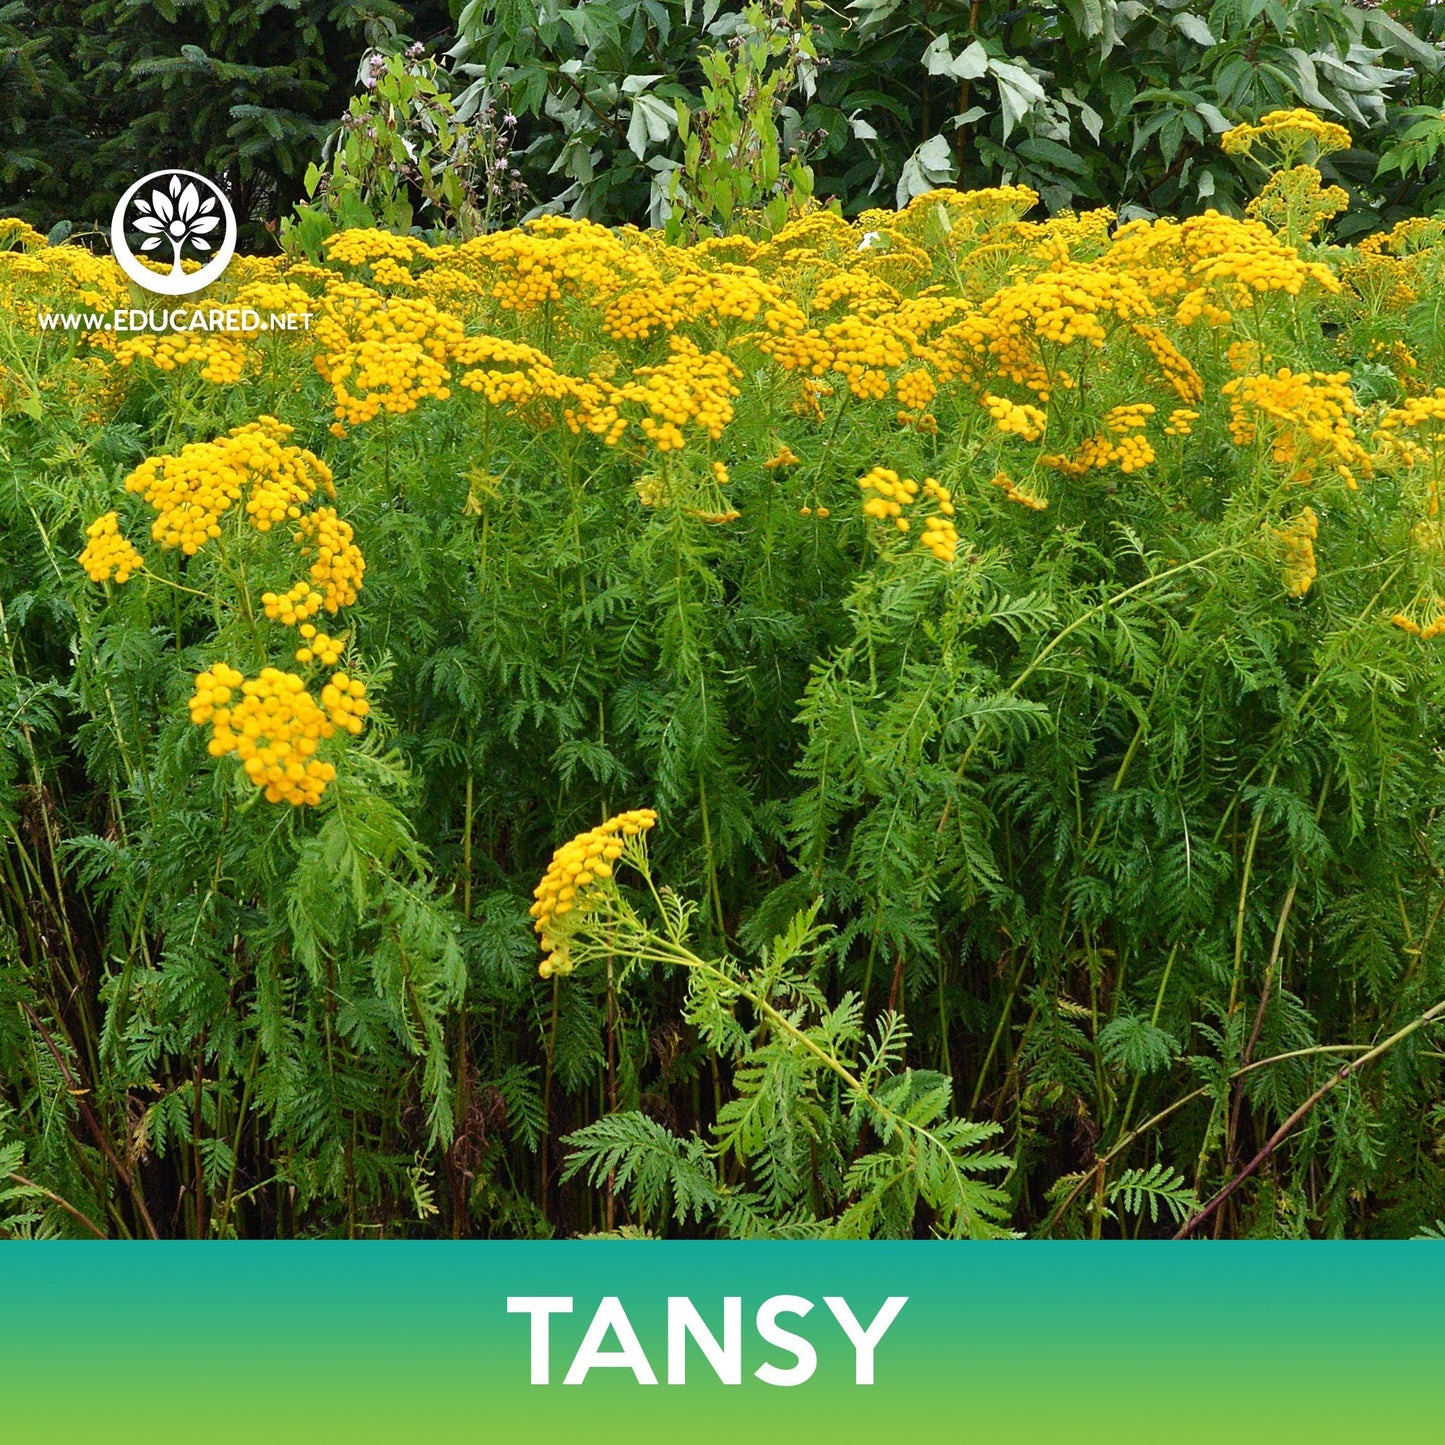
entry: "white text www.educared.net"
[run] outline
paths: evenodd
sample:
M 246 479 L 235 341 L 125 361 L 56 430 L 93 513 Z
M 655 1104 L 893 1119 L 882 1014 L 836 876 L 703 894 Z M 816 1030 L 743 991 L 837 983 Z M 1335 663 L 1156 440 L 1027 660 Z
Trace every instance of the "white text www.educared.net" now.
M 228 307 L 199 309 L 115 309 L 109 312 L 68 312 L 40 311 L 36 317 L 41 331 L 122 332 L 186 332 L 191 331 L 245 333 L 309 330 L 311 315 L 306 312 L 271 312 L 263 314 L 252 308 Z

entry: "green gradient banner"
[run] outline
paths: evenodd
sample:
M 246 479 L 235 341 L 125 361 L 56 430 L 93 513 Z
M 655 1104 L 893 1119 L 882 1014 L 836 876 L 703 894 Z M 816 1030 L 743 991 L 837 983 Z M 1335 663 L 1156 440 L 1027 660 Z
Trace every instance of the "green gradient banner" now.
M 1428 1440 L 1441 1437 L 1439 1369 L 1444 1252 L 1425 1244 L 578 1244 L 10 1245 L 0 1252 L 0 1442 L 457 1442 L 466 1441 L 709 1442 L 910 1439 L 1101 1442 Z

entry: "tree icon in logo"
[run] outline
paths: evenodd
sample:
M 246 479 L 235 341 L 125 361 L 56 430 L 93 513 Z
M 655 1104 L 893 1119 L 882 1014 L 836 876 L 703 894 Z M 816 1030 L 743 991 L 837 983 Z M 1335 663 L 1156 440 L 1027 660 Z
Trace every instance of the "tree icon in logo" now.
M 173 251 L 172 276 L 182 275 L 182 249 L 187 242 L 196 249 L 204 252 L 212 249 L 212 242 L 205 238 L 221 224 L 216 194 L 209 194 L 202 198 L 194 182 L 183 182 L 179 174 L 172 174 L 167 188 L 152 190 L 149 199 L 137 197 L 134 202 L 135 209 L 143 213 L 134 223 L 135 229 L 148 234 L 140 249 L 152 252 L 168 241 Z
M 221 275 L 234 252 L 237 228 L 234 214 L 224 193 L 215 183 L 198 174 L 182 170 L 153 172 L 128 188 L 116 206 L 111 228 L 112 249 L 124 273 L 142 288 L 163 295 L 183 295 L 198 291 Z M 170 271 L 158 273 L 141 264 L 127 237 L 129 231 L 143 236 L 138 249 L 143 253 L 155 253 L 169 247 Z M 188 274 L 182 264 L 188 249 L 208 258 L 197 270 Z

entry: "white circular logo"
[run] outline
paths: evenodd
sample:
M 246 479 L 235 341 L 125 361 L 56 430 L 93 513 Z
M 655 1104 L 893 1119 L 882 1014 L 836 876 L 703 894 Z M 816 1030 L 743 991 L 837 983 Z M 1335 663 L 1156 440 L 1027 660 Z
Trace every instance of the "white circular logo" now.
M 237 236 L 236 218 L 225 195 L 214 182 L 196 173 L 183 170 L 162 170 L 150 174 L 133 183 L 119 199 L 112 218 L 111 237 L 114 256 L 126 275 L 144 289 L 161 295 L 180 296 L 196 292 L 220 277 L 234 253 Z M 157 272 L 143 267 L 127 239 L 127 231 L 142 235 L 138 250 L 170 265 L 169 271 Z M 189 259 L 204 259 L 200 269 L 187 273 L 181 265 L 187 249 L 199 254 Z

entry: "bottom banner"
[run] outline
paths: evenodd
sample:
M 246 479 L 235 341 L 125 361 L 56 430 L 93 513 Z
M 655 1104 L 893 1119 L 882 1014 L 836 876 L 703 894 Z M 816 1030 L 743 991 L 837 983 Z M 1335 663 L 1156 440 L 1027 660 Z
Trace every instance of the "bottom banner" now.
M 143 1442 L 462 1442 L 574 1439 L 597 1443 L 867 1440 L 874 1435 L 973 1442 L 1398 1441 L 1441 1438 L 1439 1360 L 1445 1253 L 1424 1245 L 585 1243 L 15 1245 L 0 1251 L 0 1440 Z

